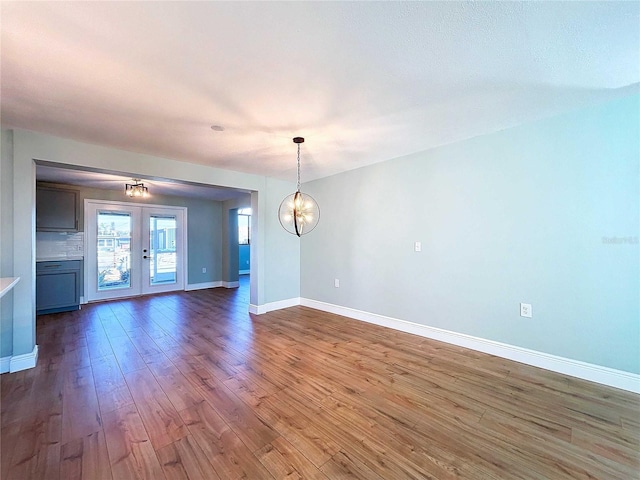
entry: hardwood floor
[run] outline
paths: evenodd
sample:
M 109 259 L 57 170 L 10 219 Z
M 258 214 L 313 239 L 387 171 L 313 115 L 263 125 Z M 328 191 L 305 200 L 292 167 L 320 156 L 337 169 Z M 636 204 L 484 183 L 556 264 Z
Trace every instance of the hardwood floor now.
M 298 306 L 255 317 L 247 314 L 247 285 L 235 290 L 217 289 L 151 296 L 86 306 L 79 312 L 38 316 L 37 340 L 41 356 L 35 369 L 1 376 L 1 479 L 113 479 L 368 479 L 563 479 L 567 478 L 640 479 L 640 396 L 590 383 L 480 353 Z

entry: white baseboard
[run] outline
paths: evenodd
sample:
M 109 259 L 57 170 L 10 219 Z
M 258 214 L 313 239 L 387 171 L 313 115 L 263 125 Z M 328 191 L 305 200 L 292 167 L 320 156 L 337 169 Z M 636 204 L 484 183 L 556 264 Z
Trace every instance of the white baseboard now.
M 362 321 L 390 328 L 486 353 L 540 368 L 640 394 L 640 375 L 532 350 L 481 338 L 371 313 L 305 298 L 300 298 L 300 305 Z
M 38 345 L 35 345 L 31 353 L 23 354 L 10 357 L 9 364 L 9 369 L 8 371 L 12 373 L 28 369 L 33 368 L 37 365 L 38 351 Z M 4 357 L 3 359 L 3 360 L 8 357 Z
M 215 288 L 220 287 L 231 288 L 235 288 L 239 287 L 239 281 L 232 282 L 218 281 L 213 282 L 208 282 L 193 284 L 189 284 L 185 287 L 185 291 L 190 291 L 202 289 Z
M 0 374 L 7 373 L 10 371 L 10 366 L 11 356 L 7 356 L 5 357 L 1 357 L 0 360 Z
M 292 298 L 274 302 L 267 303 L 262 305 L 249 304 L 249 313 L 260 315 L 268 312 L 300 305 L 300 297 Z
M 11 373 L 36 367 L 38 355 L 38 345 L 35 345 L 33 351 L 27 354 L 12 356 L 8 356 L 0 358 L 0 374 L 11 372 Z
M 190 291 L 203 289 L 214 288 L 222 286 L 222 282 L 221 281 L 218 281 L 214 282 L 208 282 L 193 284 L 189 284 L 185 287 L 185 291 Z

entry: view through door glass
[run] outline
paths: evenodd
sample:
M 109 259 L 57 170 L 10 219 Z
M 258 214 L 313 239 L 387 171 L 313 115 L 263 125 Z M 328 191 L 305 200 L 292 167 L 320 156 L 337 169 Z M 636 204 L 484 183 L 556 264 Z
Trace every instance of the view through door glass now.
M 177 254 L 176 245 L 177 221 L 175 216 L 162 216 L 150 215 L 149 220 L 149 237 L 150 253 L 149 257 L 150 265 L 150 285 L 177 283 Z
M 98 212 L 97 223 L 98 227 L 97 244 L 97 283 L 99 291 L 122 288 L 129 288 L 131 284 L 131 217 L 130 213 Z

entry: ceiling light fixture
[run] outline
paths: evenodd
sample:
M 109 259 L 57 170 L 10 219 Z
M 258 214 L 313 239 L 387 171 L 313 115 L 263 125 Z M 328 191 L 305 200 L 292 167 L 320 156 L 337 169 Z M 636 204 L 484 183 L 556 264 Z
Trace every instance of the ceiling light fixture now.
M 132 182 L 136 182 L 132 184 L 125 183 L 125 194 L 130 197 L 141 197 L 145 198 L 149 196 L 148 189 L 139 179 L 134 178 Z
M 320 212 L 317 202 L 311 196 L 300 191 L 300 144 L 304 142 L 304 138 L 300 137 L 294 137 L 293 142 L 297 144 L 297 188 L 296 192 L 284 198 L 279 207 L 278 217 L 281 224 L 288 232 L 296 235 L 299 237 L 312 231 L 317 225 L 319 220 Z

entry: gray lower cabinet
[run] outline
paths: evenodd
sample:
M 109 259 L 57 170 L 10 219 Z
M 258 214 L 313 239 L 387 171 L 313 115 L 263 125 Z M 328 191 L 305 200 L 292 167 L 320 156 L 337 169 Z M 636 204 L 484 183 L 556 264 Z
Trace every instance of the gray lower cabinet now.
M 37 262 L 36 267 L 36 313 L 40 314 L 60 312 L 76 310 L 80 309 L 80 298 L 82 287 L 82 260 L 70 260 L 68 261 L 51 261 Z

